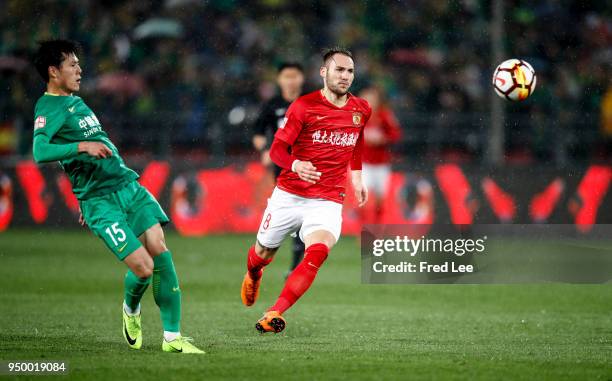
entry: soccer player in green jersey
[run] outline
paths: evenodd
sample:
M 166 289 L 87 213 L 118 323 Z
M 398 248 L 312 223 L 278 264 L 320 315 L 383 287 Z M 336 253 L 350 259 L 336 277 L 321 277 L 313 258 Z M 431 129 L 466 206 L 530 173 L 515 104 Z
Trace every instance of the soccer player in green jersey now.
M 152 281 L 155 302 L 160 308 L 163 331 L 162 351 L 181 353 L 205 353 L 192 344 L 191 339 L 180 335 L 181 293 L 171 254 L 166 246 L 162 226 L 170 221 L 155 198 L 136 181 L 139 176 L 125 165 L 116 148 L 107 136 L 94 113 L 75 92 L 79 91 L 82 72 L 78 59 L 79 47 L 75 42 L 64 40 L 43 41 L 34 59 L 35 66 L 47 85 L 47 92 L 36 102 L 35 111 L 33 154 L 36 163 L 59 161 L 70 179 L 73 191 L 79 201 L 83 219 L 95 235 L 101 238 L 118 259 L 126 264 L 128 269 L 125 279 L 125 294 L 123 306 L 123 335 L 130 348 L 140 349 L 142 344 L 140 299 Z

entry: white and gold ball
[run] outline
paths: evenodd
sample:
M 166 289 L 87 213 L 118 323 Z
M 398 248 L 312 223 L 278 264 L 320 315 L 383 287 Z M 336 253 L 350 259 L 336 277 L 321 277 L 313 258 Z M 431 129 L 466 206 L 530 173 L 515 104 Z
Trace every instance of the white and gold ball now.
M 495 92 L 502 98 L 513 101 L 522 101 L 528 98 L 533 92 L 536 86 L 537 78 L 534 70 L 530 64 L 523 60 L 517 59 L 510 59 L 501 63 L 495 70 L 493 75 L 492 82 Z

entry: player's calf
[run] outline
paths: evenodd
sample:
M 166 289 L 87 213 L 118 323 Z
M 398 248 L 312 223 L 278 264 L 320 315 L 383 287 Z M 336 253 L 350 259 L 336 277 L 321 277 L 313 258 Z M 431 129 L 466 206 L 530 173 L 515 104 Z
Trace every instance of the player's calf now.
M 319 269 L 327 258 L 330 249 L 325 244 L 317 243 L 309 246 L 306 250 L 304 258 L 288 278 L 282 291 L 275 304 L 268 311 L 277 311 L 281 314 L 290 307 L 306 292 L 313 282 L 317 274 Z
M 249 306 L 253 305 L 256 301 L 259 295 L 259 289 L 264 267 L 268 265 L 273 260 L 273 256 L 277 249 L 267 249 L 258 244 L 256 246 L 252 246 L 249 250 L 247 258 L 247 271 L 243 279 L 241 290 L 241 298 L 244 305 Z M 257 248 L 259 248 L 260 254 L 257 253 Z
M 250 248 L 248 253 L 247 260 L 247 269 L 252 279 L 256 280 L 260 279 L 263 274 L 263 270 L 267 265 L 271 263 L 278 249 L 279 248 L 268 248 L 263 246 L 256 242 L 256 244 Z

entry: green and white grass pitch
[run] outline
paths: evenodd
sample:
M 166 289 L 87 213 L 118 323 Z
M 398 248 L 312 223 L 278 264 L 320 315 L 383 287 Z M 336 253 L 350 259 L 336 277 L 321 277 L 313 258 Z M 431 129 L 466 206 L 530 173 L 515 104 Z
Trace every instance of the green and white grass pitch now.
M 0 360 L 67 360 L 71 371 L 66 379 L 154 379 L 158 380 L 217 379 L 283 380 L 288 379 L 465 379 L 612 380 L 612 285 L 364 285 L 360 283 L 360 257 L 355 239 L 345 237 L 333 251 L 310 291 L 285 315 L 288 325 L 282 334 L 259 335 L 253 325 L 280 292 L 289 257 L 285 247 L 265 273 L 260 300 L 252 309 L 241 306 L 239 291 L 245 267 L 245 253 L 254 235 L 184 238 L 171 233 L 166 237 L 174 256 L 183 292 L 183 334 L 194 337 L 196 343 L 208 353 L 202 357 L 161 353 L 161 324 L 150 290 L 144 295 L 143 308 L 144 345 L 141 351 L 128 350 L 121 333 L 122 286 L 125 269 L 88 231 L 14 230 L 0 234 Z

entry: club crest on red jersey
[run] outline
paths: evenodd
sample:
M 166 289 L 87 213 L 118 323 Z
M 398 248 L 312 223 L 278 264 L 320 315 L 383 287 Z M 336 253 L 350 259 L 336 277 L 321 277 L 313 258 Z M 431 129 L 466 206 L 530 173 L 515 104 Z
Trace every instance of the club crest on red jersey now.
M 46 123 L 46 117 L 42 116 L 38 116 L 35 121 L 34 126 L 35 130 L 45 127 Z
M 362 118 L 362 114 L 357 112 L 355 113 L 353 113 L 353 124 L 356 125 L 360 125 L 361 123 Z

